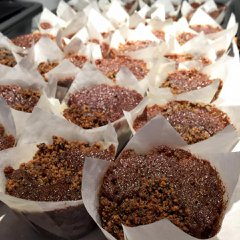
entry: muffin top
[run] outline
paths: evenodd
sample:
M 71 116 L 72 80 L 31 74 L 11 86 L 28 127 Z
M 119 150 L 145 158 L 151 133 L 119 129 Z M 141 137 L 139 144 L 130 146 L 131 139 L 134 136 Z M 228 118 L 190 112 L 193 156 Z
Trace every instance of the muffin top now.
M 60 201 L 77 200 L 81 199 L 82 168 L 84 163 L 85 157 L 92 157 L 109 160 L 109 161 L 114 160 L 115 152 L 115 147 L 112 145 L 104 149 L 102 145 L 97 143 L 93 144 L 77 141 L 68 141 L 60 137 L 53 137 L 53 144 L 48 145 L 44 143 L 38 145 L 38 150 L 34 155 L 32 160 L 26 163 L 22 163 L 19 168 L 15 170 L 11 166 L 7 166 L 4 170 L 5 175 L 7 179 L 6 186 L 6 193 L 15 197 L 25 199 L 36 201 Z
M 14 67 L 17 63 L 15 58 L 11 51 L 5 48 L 0 48 L 0 64 L 2 64 L 10 67 Z
M 27 112 L 31 113 L 39 100 L 41 95 L 40 91 L 31 89 L 32 88 L 23 88 L 17 85 L 13 84 L 11 85 L 0 85 L 0 97 L 4 98 L 4 99 L 10 107 L 20 111 Z
M 111 164 L 104 177 L 100 192 L 100 202 L 99 211 L 101 218 L 103 227 L 118 239 L 124 239 L 121 224 L 129 226 L 135 226 L 152 223 L 162 219 L 167 218 L 187 233 L 198 238 L 209 238 L 215 235 L 219 229 L 222 214 L 225 208 L 225 204 L 224 195 L 225 189 L 217 171 L 212 167 L 208 161 L 198 158 L 186 151 L 179 149 L 174 149 L 164 146 L 159 146 L 144 154 L 138 154 L 132 150 L 126 150 L 122 152 L 117 161 Z
M 112 86 L 104 84 L 99 84 L 101 85 L 96 85 L 88 88 L 84 88 L 69 95 L 69 99 L 67 103 L 68 107 L 70 107 L 73 105 L 80 107 L 87 106 L 91 109 L 92 108 L 99 112 L 105 113 L 108 121 L 113 122 L 119 119 L 123 116 L 123 110 L 129 111 L 136 107 L 140 102 L 144 98 L 137 91 L 118 86 Z
M 0 151 L 13 147 L 15 144 L 15 139 L 11 134 L 7 134 L 5 131 L 5 129 L 1 123 L 0 125 Z
M 156 104 L 152 106 L 148 106 L 144 109 L 143 113 L 136 118 L 133 124 L 133 129 L 137 130 L 144 126 L 146 123 L 159 114 L 163 115 L 188 144 L 192 144 L 200 141 L 205 140 L 214 135 L 225 128 L 226 126 L 230 124 L 230 119 L 225 113 L 213 106 L 208 104 L 193 103 L 186 101 L 173 101 L 161 106 Z

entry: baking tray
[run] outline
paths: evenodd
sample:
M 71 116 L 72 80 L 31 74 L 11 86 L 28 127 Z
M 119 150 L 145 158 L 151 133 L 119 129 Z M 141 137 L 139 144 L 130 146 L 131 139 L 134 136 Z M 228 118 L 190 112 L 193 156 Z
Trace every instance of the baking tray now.
M 40 13 L 41 13 L 42 9 L 43 9 L 42 4 L 33 2 L 27 2 L 7 1 L 0 1 L 0 16 L 1 14 L 0 20 L 1 18 L 0 25 L 0 32 L 3 32 L 2 33 L 10 38 L 12 38 L 22 34 L 30 33 L 31 31 L 32 25 L 32 21 L 33 17 Z

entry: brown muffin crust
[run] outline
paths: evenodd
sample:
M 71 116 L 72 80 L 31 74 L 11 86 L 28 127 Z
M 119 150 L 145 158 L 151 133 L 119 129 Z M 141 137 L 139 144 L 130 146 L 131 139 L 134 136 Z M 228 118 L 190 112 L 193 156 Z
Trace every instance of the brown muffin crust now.
M 29 88 L 23 88 L 17 85 L 13 84 L 11 85 L 0 85 L 0 97 L 2 97 L 10 107 L 20 111 L 28 112 L 32 112 L 33 109 L 39 100 L 41 95 L 40 91 L 31 89 Z
M 117 74 L 122 66 L 126 66 L 135 76 L 138 80 L 140 80 L 144 78 L 147 74 L 149 70 L 147 68 L 147 64 L 142 60 L 134 59 L 130 57 L 121 55 L 123 56 L 116 56 L 115 58 L 101 59 L 96 60 L 95 63 L 98 69 L 105 75 L 109 78 L 113 80 L 115 80 Z
M 200 32 L 204 32 L 204 34 L 210 34 L 220 32 L 222 29 L 219 27 L 214 27 L 210 25 L 193 25 L 191 26 L 190 26 L 193 30 L 200 33 Z
M 45 62 L 42 62 L 39 64 L 37 69 L 40 74 L 41 74 L 45 81 L 49 81 L 48 80 L 45 75 L 47 73 L 59 65 L 59 62 L 55 61 L 49 61 Z
M 124 54 L 126 52 L 139 50 L 150 46 L 153 42 L 149 40 L 145 40 L 147 41 L 128 41 L 124 44 L 120 44 L 118 51 L 122 54 Z
M 177 41 L 180 43 L 178 44 L 182 45 L 184 44 L 198 35 L 191 33 L 188 32 L 184 32 L 182 33 L 177 36 Z
M 20 47 L 25 48 L 29 48 L 31 47 L 33 43 L 37 43 L 40 39 L 42 36 L 48 37 L 53 40 L 55 39 L 55 37 L 49 34 L 33 33 L 31 34 L 27 34 L 18 36 L 12 39 L 11 39 L 14 44 Z
M 8 134 L 6 133 L 4 128 L 2 124 L 0 124 L 0 151 L 13 147 L 15 144 L 15 138 L 10 134 Z
M 143 98 L 139 93 L 134 90 L 131 90 L 123 87 L 117 86 L 111 86 L 104 84 L 100 84 L 92 87 L 84 88 L 74 93 L 70 94 L 67 104 L 69 106 L 75 105 L 76 106 L 83 107 L 87 105 L 90 108 L 96 109 L 96 111 L 102 112 L 106 114 L 108 121 L 113 122 L 119 119 L 123 116 L 123 110 L 129 111 L 136 107 L 140 102 Z
M 172 101 L 167 104 L 162 106 L 158 105 L 148 106 L 144 109 L 143 113 L 136 118 L 133 124 L 133 129 L 138 130 L 146 124 L 146 123 L 159 114 L 163 115 L 169 122 L 188 144 L 192 144 L 200 141 L 205 140 L 214 135 L 223 129 L 230 124 L 230 119 L 225 113 L 213 106 L 208 104 L 193 103 L 185 101 Z
M 192 61 L 194 60 L 199 61 L 205 66 L 211 64 L 211 60 L 210 60 L 206 57 L 198 56 L 194 56 L 191 54 L 187 53 L 179 54 L 174 53 L 170 54 L 167 54 L 163 56 L 165 57 L 176 62 L 177 63 L 179 63 L 187 61 Z
M 86 105 L 82 106 L 78 106 L 73 104 L 74 105 L 72 105 L 64 110 L 63 114 L 66 119 L 79 126 L 85 129 L 90 129 L 103 126 L 109 123 L 106 115 L 104 112 L 100 111 L 97 109 L 92 108 Z
M 17 64 L 16 60 L 14 56 L 10 50 L 4 48 L 0 48 L 0 64 L 1 64 L 5 65 L 9 67 L 13 67 Z
M 215 81 L 211 79 L 210 80 L 209 76 L 195 69 L 191 69 L 189 70 L 178 70 L 174 72 L 169 74 L 166 80 L 161 86 L 162 87 L 169 87 L 174 94 L 179 94 L 185 92 L 202 88 L 207 86 L 213 83 Z
M 73 54 L 69 56 L 66 58 L 76 66 L 76 67 L 81 68 L 82 68 L 85 63 L 87 62 L 87 58 L 85 56 L 76 54 Z
M 215 235 L 220 228 L 221 220 L 226 204 L 224 197 L 225 189 L 217 171 L 212 167 L 208 161 L 196 157 L 186 151 L 178 149 L 174 149 L 164 146 L 159 146 L 144 154 L 138 154 L 131 150 L 127 150 L 122 153 L 115 163 L 111 164 L 104 178 L 100 191 L 99 202 L 99 212 L 102 222 L 102 227 L 118 239 L 124 239 L 121 224 L 129 226 L 135 226 L 152 223 L 159 220 L 166 218 L 187 233 L 198 238 L 209 238 Z
M 159 39 L 163 41 L 165 41 L 165 32 L 160 30 L 157 30 L 153 31 L 153 34 Z
M 38 150 L 31 161 L 21 164 L 19 169 L 14 170 L 10 165 L 3 170 L 7 179 L 6 186 L 6 193 L 15 197 L 25 199 L 36 201 L 59 201 L 78 200 L 82 198 L 81 193 L 82 171 L 85 157 L 92 157 L 109 160 L 109 161 L 114 160 L 115 153 L 115 149 L 113 145 L 106 149 L 103 148 L 100 144 L 96 143 L 91 145 L 85 142 L 74 141 L 70 142 L 60 137 L 53 137 L 53 144 L 48 145 L 44 143 L 38 145 Z
M 41 22 L 40 25 L 41 28 L 45 30 L 50 29 L 53 27 L 49 22 Z

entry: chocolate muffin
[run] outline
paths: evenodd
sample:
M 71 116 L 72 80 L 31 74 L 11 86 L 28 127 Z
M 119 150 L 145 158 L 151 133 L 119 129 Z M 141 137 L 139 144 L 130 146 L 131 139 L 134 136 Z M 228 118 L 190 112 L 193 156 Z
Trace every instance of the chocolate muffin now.
M 202 25 L 198 24 L 200 25 L 191 25 L 190 27 L 195 31 L 201 33 L 199 32 L 204 32 L 204 34 L 209 34 L 216 33 L 221 31 L 223 30 L 219 27 L 214 27 L 210 25 Z
M 31 89 L 32 88 L 23 88 L 17 85 L 13 84 L 11 85 L 0 85 L 0 97 L 2 97 L 11 108 L 21 111 L 31 113 L 33 109 L 39 100 L 41 95 L 40 91 Z
M 169 87 L 173 93 L 174 94 L 178 94 L 190 91 L 199 89 L 207 86 L 213 83 L 215 81 L 211 79 L 210 80 L 209 76 L 195 69 L 192 69 L 188 70 L 178 70 L 174 72 L 169 74 L 166 80 L 161 86 L 162 87 Z M 216 99 L 222 87 L 222 80 L 221 82 L 218 91 L 215 96 L 214 99 Z
M 153 31 L 153 34 L 159 39 L 163 41 L 165 41 L 165 32 L 160 30 L 157 30 Z
M 139 60 L 131 58 L 132 57 L 125 56 L 121 55 L 123 56 L 116 56 L 115 58 L 101 59 L 96 60 L 95 63 L 98 69 L 105 75 L 109 78 L 113 80 L 115 80 L 117 74 L 122 66 L 126 66 L 135 76 L 138 80 L 142 79 L 146 76 L 148 72 L 147 65 L 143 60 Z
M 171 148 L 166 146 L 159 146 L 144 154 L 138 154 L 132 150 L 125 150 L 115 162 L 111 164 L 104 177 L 99 195 L 99 211 L 102 227 L 118 239 L 124 239 L 121 223 L 130 227 L 148 224 L 164 219 L 168 219 L 178 227 L 187 233 L 197 238 L 209 238 L 215 235 L 218 231 L 220 227 L 223 214 L 226 204 L 224 197 L 225 189 L 218 173 L 206 160 L 200 159 L 184 150 Z
M 138 130 L 146 124 L 146 123 L 159 114 L 163 115 L 188 144 L 192 144 L 200 141 L 205 140 L 214 135 L 225 128 L 226 126 L 230 124 L 230 119 L 225 113 L 213 106 L 208 104 L 193 103 L 186 101 L 173 101 L 161 106 L 156 104 L 152 106 L 148 106 L 144 109 L 143 113 L 136 118 L 133 124 L 133 129 Z
M 15 58 L 11 51 L 5 48 L 0 48 L 0 64 L 6 65 L 6 66 L 10 67 L 14 67 L 17 63 Z
M 50 61 L 46 62 L 42 62 L 39 64 L 37 69 L 40 74 L 41 74 L 45 81 L 49 81 L 48 80 L 45 75 L 47 73 L 59 65 L 59 62 L 55 61 Z
M 65 58 L 67 59 L 75 65 L 76 67 L 81 68 L 82 68 L 85 63 L 87 62 L 87 58 L 85 56 L 76 54 L 72 54 L 69 56 Z
M 83 106 L 78 106 L 74 104 L 64 110 L 63 115 L 66 119 L 75 124 L 85 129 L 90 129 L 103 126 L 107 124 L 108 124 L 108 119 L 105 112 L 88 106 L 87 105 Z
M 38 150 L 34 155 L 32 160 L 26 163 L 22 163 L 19 168 L 15 170 L 10 165 L 3 170 L 7 179 L 6 186 L 6 193 L 15 197 L 35 201 L 62 201 L 79 200 L 82 198 L 81 193 L 82 171 L 85 157 L 93 157 L 105 159 L 110 161 L 114 160 L 115 150 L 114 146 L 112 145 L 108 148 L 104 149 L 100 144 L 96 143 L 91 145 L 91 144 L 85 142 L 75 141 L 70 142 L 60 137 L 53 137 L 53 144 L 48 145 L 44 143 L 38 145 Z
M 69 99 L 67 103 L 68 107 L 77 106 L 81 109 L 85 106 L 89 107 L 89 109 L 94 109 L 94 111 L 105 114 L 104 119 L 106 115 L 106 117 L 109 122 L 113 122 L 119 119 L 123 116 L 123 110 L 130 111 L 138 105 L 143 98 L 139 93 L 134 90 L 130 90 L 126 88 L 118 86 L 111 86 L 104 84 L 99 84 L 101 85 L 96 85 L 88 88 L 84 88 L 69 95 Z
M 184 32 L 182 33 L 177 36 L 177 41 L 180 43 L 178 44 L 182 45 L 184 44 L 198 35 L 191 33 L 188 32 Z
M 10 134 L 8 134 L 6 133 L 4 128 L 2 124 L 0 124 L 0 151 L 13 147 L 15 144 L 15 138 Z
M 199 61 L 205 66 L 211 64 L 211 59 L 210 61 L 207 57 L 195 56 L 191 55 L 193 54 L 185 53 L 181 54 L 171 53 L 172 54 L 167 54 L 163 56 L 165 57 L 176 62 L 178 67 L 178 63 L 189 61 L 193 61 L 194 60 Z
M 153 42 L 149 40 L 145 40 L 147 41 L 128 41 L 124 44 L 120 44 L 118 51 L 122 54 L 126 53 L 127 52 L 139 50 L 150 46 Z
M 31 47 L 33 43 L 37 43 L 40 39 L 40 38 L 44 36 L 48 37 L 53 40 L 55 39 L 55 37 L 49 34 L 33 33 L 31 34 L 27 34 L 18 36 L 12 39 L 12 42 L 16 45 L 23 48 L 29 48 Z

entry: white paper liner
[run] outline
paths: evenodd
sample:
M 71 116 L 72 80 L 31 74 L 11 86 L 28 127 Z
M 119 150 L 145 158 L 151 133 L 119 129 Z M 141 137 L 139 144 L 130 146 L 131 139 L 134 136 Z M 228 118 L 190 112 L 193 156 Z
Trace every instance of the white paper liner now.
M 82 1 L 76 0 L 71 0 L 67 3 L 71 6 L 75 8 L 74 9 L 78 11 L 82 11 L 89 3 L 89 1 L 87 0 L 80 0 Z
M 72 20 L 76 14 L 76 11 L 65 2 L 66 1 L 61 0 L 58 5 L 56 12 L 57 16 L 64 20 L 64 21 L 68 22 Z
M 34 52 L 34 60 L 36 65 L 37 65 L 42 62 L 53 61 L 57 61 L 62 59 L 64 55 L 55 42 L 50 39 L 46 37 L 42 37 L 34 46 L 33 50 Z
M 11 134 L 16 140 L 16 129 L 15 124 L 11 111 L 10 107 L 6 104 L 4 100 L 0 99 L 0 124 L 4 127 L 6 134 Z
M 66 22 L 65 21 L 54 14 L 49 10 L 46 8 L 44 8 L 42 13 L 41 14 L 39 22 L 38 27 L 41 33 L 46 33 L 50 34 L 54 36 L 56 36 L 58 31 L 61 27 L 65 27 L 66 26 Z M 51 24 L 52 27 L 48 29 L 44 29 L 41 27 L 41 23 L 47 23 Z
M 124 24 L 129 20 L 129 16 L 128 14 L 122 6 L 121 7 L 120 1 L 112 1 L 112 2 L 109 7 L 108 11 L 106 13 L 106 17 L 113 23 L 115 27 L 118 27 Z
M 17 63 L 21 61 L 22 58 L 18 53 L 26 54 L 25 53 L 24 49 L 13 44 L 13 42 L 8 38 L 1 33 L 0 34 L 0 48 L 5 48 L 11 51 L 16 60 Z
M 124 149 L 133 149 L 139 153 L 144 153 L 156 146 L 163 145 L 180 148 L 185 144 L 172 128 L 169 125 L 167 121 L 160 117 L 156 117 L 136 134 L 130 141 Z M 84 165 L 82 191 L 83 201 L 87 210 L 107 238 L 112 240 L 115 239 L 111 235 L 101 228 L 100 218 L 98 212 L 98 206 L 99 202 L 98 195 L 103 177 L 109 166 L 109 163 L 102 161 L 97 162 L 90 158 L 87 158 Z M 224 153 L 222 154 L 197 152 L 198 157 L 208 160 L 216 168 L 220 175 L 226 188 L 228 197 L 230 198 L 237 183 L 240 169 L 239 153 Z M 180 239 L 184 240 L 189 239 L 197 239 L 188 235 L 165 219 L 151 224 L 131 228 L 125 227 L 124 228 L 125 239 Z M 234 230 L 233 232 L 228 232 L 228 236 L 234 234 Z M 161 135 L 156 136 L 156 131 L 160 132 Z M 220 232 L 225 230 L 222 225 Z M 191 153 L 196 154 L 193 150 L 190 149 Z M 228 203 L 228 211 L 231 203 Z M 218 238 L 210 238 L 214 240 Z M 94 177 L 93 174 L 93 169 L 94 171 Z

